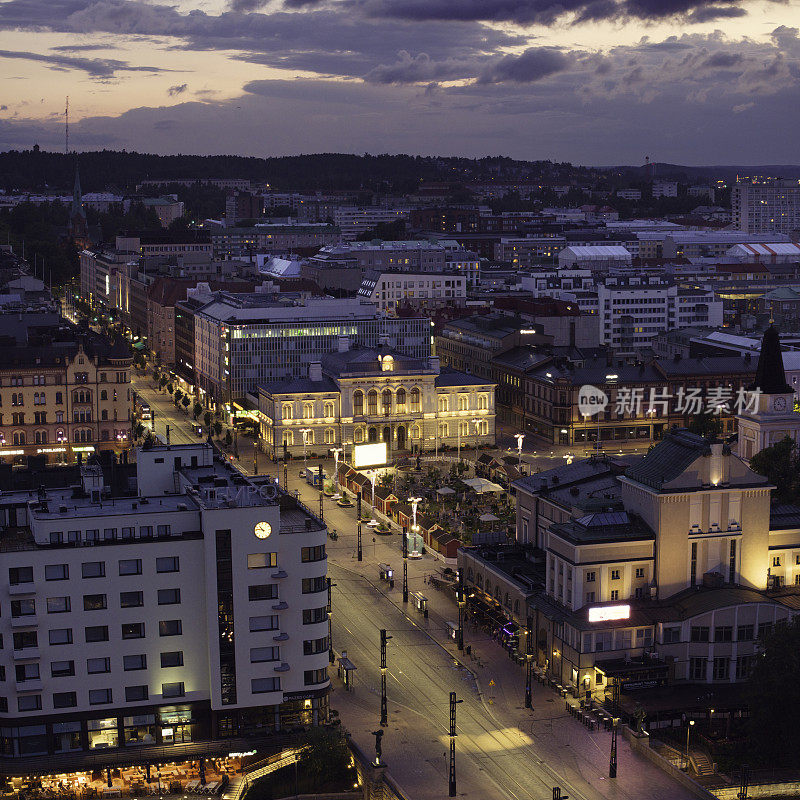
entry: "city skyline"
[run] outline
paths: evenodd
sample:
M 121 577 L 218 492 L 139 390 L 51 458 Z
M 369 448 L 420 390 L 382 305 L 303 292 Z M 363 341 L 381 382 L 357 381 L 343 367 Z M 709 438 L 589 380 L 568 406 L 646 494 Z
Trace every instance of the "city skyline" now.
M 792 163 L 795 159 L 792 138 L 800 63 L 799 14 L 788 5 L 771 2 L 568 2 L 423 3 L 412 0 L 335 0 L 331 2 L 184 1 L 172 6 L 128 0 L 60 0 L 55 7 L 30 0 L 11 0 L 0 8 L 0 57 L 4 65 L 0 103 L 0 148 L 63 149 L 65 97 L 70 96 L 70 144 L 75 149 L 125 148 L 151 152 L 219 153 L 274 155 L 314 152 L 401 152 L 479 156 L 499 153 L 517 158 L 566 160 L 595 164 L 642 163 L 647 155 L 655 161 L 690 164 L 729 163 Z

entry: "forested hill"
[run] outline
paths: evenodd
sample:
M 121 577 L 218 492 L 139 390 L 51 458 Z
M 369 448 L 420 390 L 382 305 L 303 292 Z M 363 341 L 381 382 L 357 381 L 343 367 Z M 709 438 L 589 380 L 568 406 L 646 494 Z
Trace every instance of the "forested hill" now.
M 326 191 L 337 190 L 409 192 L 425 181 L 461 181 L 479 176 L 518 175 L 536 171 L 535 165 L 503 158 L 474 160 L 451 158 L 443 159 L 402 155 L 375 155 L 321 154 L 268 158 L 256 158 L 226 155 L 205 156 L 187 155 L 164 156 L 122 151 L 99 151 L 69 154 L 30 150 L 0 152 L 0 188 L 21 191 L 46 188 L 71 189 L 77 159 L 84 191 L 97 191 L 112 187 L 120 191 L 132 191 L 136 183 L 143 180 L 222 178 L 244 178 L 260 183 L 268 183 L 276 190 Z M 540 162 L 546 172 L 558 167 L 547 162 Z M 571 165 L 563 165 L 564 171 L 572 171 Z

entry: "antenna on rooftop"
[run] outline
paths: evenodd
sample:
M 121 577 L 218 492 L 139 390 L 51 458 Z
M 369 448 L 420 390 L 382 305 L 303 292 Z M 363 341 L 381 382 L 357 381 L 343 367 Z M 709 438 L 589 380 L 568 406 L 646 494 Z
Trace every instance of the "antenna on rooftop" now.
M 69 155 L 69 96 L 66 97 L 65 114 L 65 154 Z

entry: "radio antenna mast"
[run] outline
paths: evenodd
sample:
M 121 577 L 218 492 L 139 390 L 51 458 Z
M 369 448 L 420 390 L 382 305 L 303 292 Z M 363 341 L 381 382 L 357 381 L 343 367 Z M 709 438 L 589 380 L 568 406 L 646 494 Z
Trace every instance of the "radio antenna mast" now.
M 65 154 L 69 155 L 69 98 L 67 95 L 66 99 L 65 114 Z

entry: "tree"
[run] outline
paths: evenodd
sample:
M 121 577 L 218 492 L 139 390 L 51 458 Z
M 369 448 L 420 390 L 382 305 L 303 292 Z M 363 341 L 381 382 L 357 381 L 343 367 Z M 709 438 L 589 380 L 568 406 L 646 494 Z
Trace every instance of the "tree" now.
M 173 397 L 173 401 L 176 406 L 180 403 L 183 396 L 183 392 L 179 389 L 176 388 Z
M 765 476 L 776 488 L 773 496 L 775 500 L 786 503 L 795 502 L 800 502 L 800 452 L 791 438 L 787 436 L 775 444 L 755 454 L 752 458 L 750 464 L 751 469 L 761 475 Z
M 199 402 L 195 402 L 192 413 L 193 413 L 193 417 L 196 421 L 202 412 L 202 406 Z
M 181 400 L 181 405 L 182 405 L 184 409 L 188 409 L 189 405 L 190 405 L 191 401 L 190 397 L 188 395 L 184 395 Z
M 137 423 L 134 429 L 134 433 L 136 440 L 142 437 L 145 431 L 145 426 L 141 423 Z
M 214 431 L 217 437 L 221 436 L 222 428 L 222 424 L 218 421 L 214 423 Z
M 791 622 L 778 624 L 763 639 L 747 688 L 750 717 L 748 725 L 752 750 L 760 761 L 771 766 L 800 767 L 800 729 L 791 711 L 800 701 L 800 682 L 796 679 L 800 672 L 800 617 L 795 617 Z
M 211 413 L 208 411 L 206 411 L 203 417 L 206 428 L 211 428 L 211 423 L 213 418 Z
M 226 432 L 224 442 L 225 440 L 225 445 L 229 447 L 232 443 L 233 439 L 232 434 L 230 429 L 227 429 Z
M 166 387 L 167 391 L 169 394 L 173 394 L 174 390 L 173 384 L 170 382 L 168 382 Z
M 686 423 L 686 427 L 689 431 L 707 439 L 712 439 L 718 437 L 721 432 L 721 425 L 719 416 L 709 413 L 699 413 L 690 417 Z

